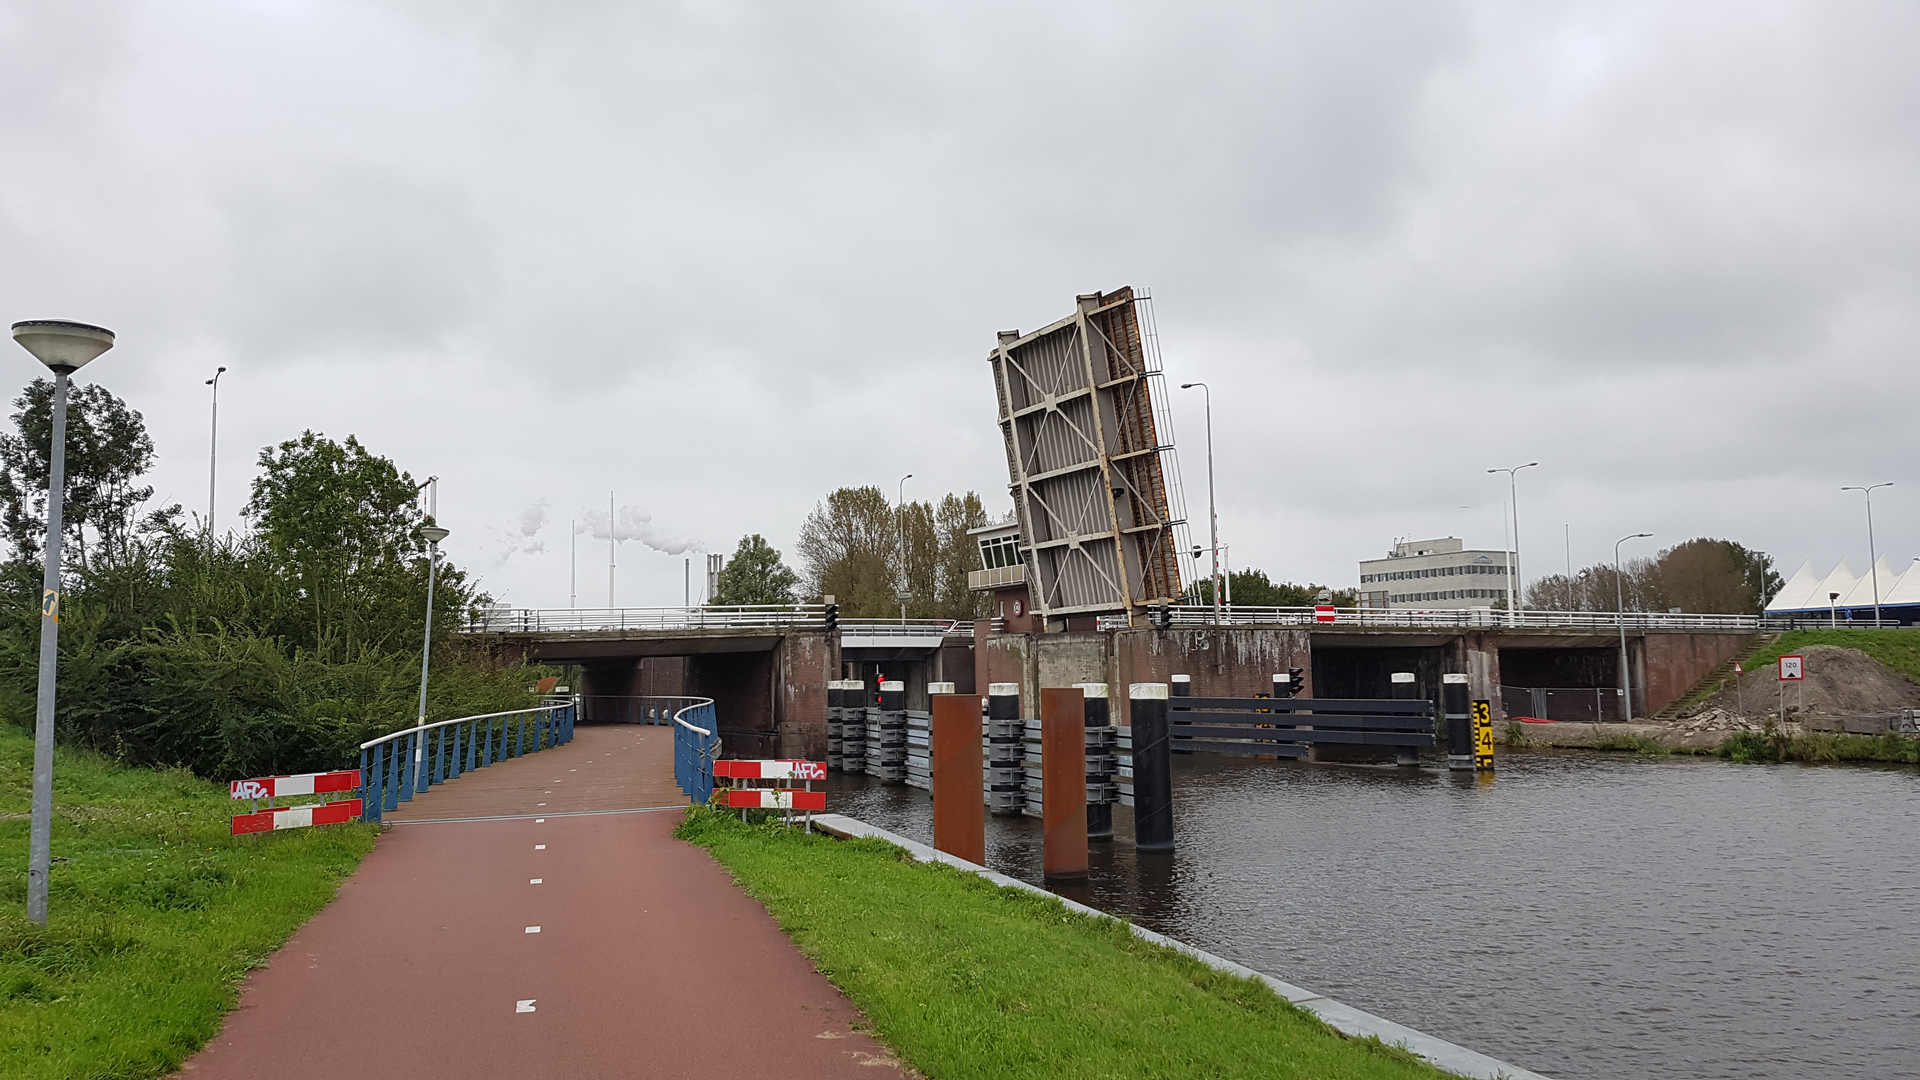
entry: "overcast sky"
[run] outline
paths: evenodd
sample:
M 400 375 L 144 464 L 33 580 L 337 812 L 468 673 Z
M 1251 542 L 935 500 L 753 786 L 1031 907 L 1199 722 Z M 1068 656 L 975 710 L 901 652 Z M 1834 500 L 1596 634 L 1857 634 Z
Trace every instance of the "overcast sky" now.
M 119 346 L 83 372 L 141 409 L 160 449 L 156 498 L 205 511 L 209 376 L 222 364 L 217 522 L 236 527 L 259 448 L 308 430 L 358 437 L 417 476 L 437 474 L 450 551 L 508 603 L 564 607 L 569 601 L 568 522 L 619 507 L 618 604 L 679 604 L 684 544 L 726 551 L 750 531 L 789 551 L 802 518 L 830 488 L 868 483 L 921 498 L 974 488 L 996 513 L 1009 505 L 986 356 L 999 329 L 1037 327 L 1069 313 L 1074 294 L 1129 285 L 1153 290 L 1169 382 L 1211 382 L 1220 526 L 1236 565 L 1345 586 L 1397 537 L 1451 535 L 1499 549 L 1506 482 L 1484 470 L 1523 462 L 1519 522 L 1528 577 L 1581 564 L 1609 558 L 1617 536 L 1651 530 L 1641 554 L 1698 535 L 1730 537 L 1773 554 L 1787 576 L 1803 561 L 1868 563 L 1862 500 L 1839 485 L 1897 481 L 1874 498 L 1879 551 L 1899 570 L 1920 553 L 1920 480 L 1914 470 L 1920 260 L 1920 6 L 1905 2 L 1032 4 L 811 3 L 0 3 L 0 316 L 94 321 L 118 332 Z M 1204 525 L 1207 462 L 1199 391 L 1171 391 L 1190 515 Z M 579 603 L 606 604 L 606 541 L 580 537 Z M 16 349 L 3 387 L 10 399 L 38 366 Z

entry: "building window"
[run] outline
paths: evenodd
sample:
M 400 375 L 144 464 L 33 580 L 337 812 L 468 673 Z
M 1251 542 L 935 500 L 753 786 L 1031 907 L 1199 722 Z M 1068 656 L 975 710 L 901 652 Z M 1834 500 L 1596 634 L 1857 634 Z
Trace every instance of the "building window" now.
M 980 546 L 983 569 L 992 569 L 1021 564 L 1024 560 L 1016 537 L 1009 534 L 997 537 L 980 539 Z

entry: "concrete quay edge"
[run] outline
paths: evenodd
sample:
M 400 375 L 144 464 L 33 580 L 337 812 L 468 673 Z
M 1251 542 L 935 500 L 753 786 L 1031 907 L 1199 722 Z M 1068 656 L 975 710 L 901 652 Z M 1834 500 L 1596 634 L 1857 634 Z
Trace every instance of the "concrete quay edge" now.
M 1129 929 L 1140 939 L 1175 950 L 1221 972 L 1261 981 L 1291 1003 L 1308 1010 L 1336 1030 L 1351 1037 L 1376 1037 L 1389 1045 L 1400 1046 L 1448 1072 L 1478 1080 L 1550 1080 L 1539 1074 L 1395 1023 L 1129 922 Z M 875 837 L 903 848 L 919 862 L 937 862 L 978 875 L 999 886 L 1024 890 L 1047 898 L 1080 913 L 1106 918 L 1115 917 L 1033 885 L 937 850 L 932 847 L 844 815 L 815 813 L 810 820 L 815 829 L 840 839 Z

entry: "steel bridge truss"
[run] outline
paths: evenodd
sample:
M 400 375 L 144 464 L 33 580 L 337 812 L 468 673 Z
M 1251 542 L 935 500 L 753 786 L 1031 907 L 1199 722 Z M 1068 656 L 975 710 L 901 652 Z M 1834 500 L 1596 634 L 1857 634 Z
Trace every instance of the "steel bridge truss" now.
M 1164 456 L 1172 447 L 1159 443 L 1153 381 L 1161 373 L 1141 330 L 1140 308 L 1146 301 L 1125 286 L 1112 293 L 1079 295 L 1074 315 L 1027 335 L 1004 331 L 990 359 L 995 378 L 1001 427 L 1035 611 L 1044 618 L 1120 612 L 1131 622 L 1138 609 L 1180 596 L 1180 557 L 1173 506 Z

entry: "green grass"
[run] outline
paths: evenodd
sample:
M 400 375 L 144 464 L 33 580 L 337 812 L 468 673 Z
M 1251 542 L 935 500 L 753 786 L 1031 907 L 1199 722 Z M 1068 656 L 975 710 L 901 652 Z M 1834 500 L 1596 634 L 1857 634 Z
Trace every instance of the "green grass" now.
M 1860 650 L 1889 668 L 1916 681 L 1920 681 L 1920 629 L 1879 630 L 1857 629 L 1793 630 L 1764 646 L 1742 663 L 1746 671 L 1753 671 L 1774 665 L 1779 656 L 1801 652 L 1809 645 L 1830 645 Z
M 31 773 L 31 738 L 15 726 L 0 723 L 0 995 L 0 1075 L 11 1079 L 163 1077 L 212 1036 L 235 999 L 238 981 L 332 897 L 339 882 L 372 846 L 376 828 L 357 824 L 230 838 L 227 790 L 183 772 L 123 768 L 91 753 L 63 746 L 57 752 L 49 925 L 44 930 L 25 919 Z
M 1869 762 L 1920 764 L 1920 739 L 1895 735 L 1868 735 L 1831 732 L 1815 732 L 1792 736 L 1775 731 L 1770 723 L 1765 731 L 1738 731 L 1721 744 L 1718 754 L 1733 761 L 1746 763 L 1792 761 L 1810 763 Z
M 838 841 L 772 825 L 744 824 L 730 814 L 696 808 L 680 828 L 680 837 L 709 848 L 818 966 L 863 1012 L 874 1033 L 923 1074 L 943 1080 L 1028 1078 L 1233 1077 L 1393 1078 L 1446 1076 L 1406 1052 L 1371 1040 L 1346 1040 L 1260 983 L 1219 973 L 1181 954 L 1143 942 L 1118 921 L 1073 913 L 1048 898 L 992 885 L 975 875 L 935 864 L 915 864 L 898 848 L 876 840 Z

